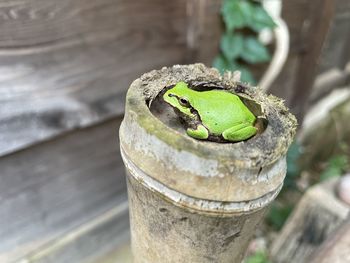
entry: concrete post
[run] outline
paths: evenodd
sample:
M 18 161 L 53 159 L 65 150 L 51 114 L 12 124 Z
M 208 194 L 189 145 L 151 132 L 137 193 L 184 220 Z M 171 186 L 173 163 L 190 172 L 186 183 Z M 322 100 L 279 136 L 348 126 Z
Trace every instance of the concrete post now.
M 199 263 L 212 262 L 225 263 L 240 262 L 257 225 L 262 218 L 265 208 L 277 195 L 281 189 L 286 172 L 285 155 L 295 133 L 296 123 L 295 119 L 284 106 L 281 100 L 272 96 L 268 96 L 259 89 L 249 87 L 237 82 L 237 78 L 231 74 L 227 74 L 223 77 L 214 69 L 207 68 L 201 64 L 184 66 L 175 66 L 147 73 L 133 82 L 127 94 L 125 116 L 120 129 L 120 139 L 121 151 L 127 170 L 133 256 L 136 263 L 177 263 L 184 262 Z M 199 89 L 221 88 L 228 89 L 238 94 L 258 118 L 259 134 L 247 141 L 236 143 L 220 143 L 196 140 L 186 135 L 174 112 L 161 99 L 162 90 L 180 81 L 184 81 Z

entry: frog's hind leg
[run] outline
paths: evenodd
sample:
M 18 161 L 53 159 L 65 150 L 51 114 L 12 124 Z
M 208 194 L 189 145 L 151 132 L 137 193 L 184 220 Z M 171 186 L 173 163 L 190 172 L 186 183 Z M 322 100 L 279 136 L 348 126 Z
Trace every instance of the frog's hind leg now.
M 194 129 L 188 128 L 186 132 L 190 136 L 197 139 L 207 139 L 209 137 L 209 133 L 206 127 L 200 124 L 198 125 L 197 125 L 196 129 Z
M 226 130 L 222 133 L 222 135 L 224 138 L 226 140 L 234 142 L 242 141 L 248 139 L 253 136 L 257 133 L 257 128 L 256 128 L 249 123 L 240 123 Z

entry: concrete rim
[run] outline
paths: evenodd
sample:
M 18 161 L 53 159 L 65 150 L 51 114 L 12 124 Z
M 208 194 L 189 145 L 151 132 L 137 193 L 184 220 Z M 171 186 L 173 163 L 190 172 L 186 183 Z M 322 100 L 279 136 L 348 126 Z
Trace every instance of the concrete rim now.
M 168 187 L 149 176 L 137 167 L 126 155 L 125 151 L 121 147 L 121 155 L 130 175 L 138 182 L 148 189 L 161 195 L 165 199 L 180 207 L 184 208 L 192 212 L 215 216 L 232 216 L 232 214 L 241 214 L 252 213 L 265 207 L 271 203 L 277 196 L 283 187 L 283 183 L 279 185 L 276 189 L 256 199 L 247 201 L 235 202 L 221 202 L 195 198 L 176 191 Z

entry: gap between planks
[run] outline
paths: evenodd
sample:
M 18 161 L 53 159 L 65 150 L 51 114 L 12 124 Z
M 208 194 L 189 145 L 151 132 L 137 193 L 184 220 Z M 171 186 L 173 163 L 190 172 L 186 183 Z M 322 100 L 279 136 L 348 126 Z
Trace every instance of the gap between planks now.
M 128 212 L 128 203 L 126 199 L 125 201 L 114 207 L 108 211 L 92 220 L 90 222 L 86 223 L 67 233 L 56 240 L 40 248 L 26 256 L 15 262 L 22 263 L 45 262 L 45 258 L 50 257 L 50 255 L 58 253 L 74 243 L 87 236 L 93 231 L 103 225 L 105 225 L 124 214 Z M 129 231 L 125 229 L 125 233 L 122 233 L 120 236 L 122 240 L 127 240 L 129 236 Z M 101 255 L 96 254 L 96 257 Z

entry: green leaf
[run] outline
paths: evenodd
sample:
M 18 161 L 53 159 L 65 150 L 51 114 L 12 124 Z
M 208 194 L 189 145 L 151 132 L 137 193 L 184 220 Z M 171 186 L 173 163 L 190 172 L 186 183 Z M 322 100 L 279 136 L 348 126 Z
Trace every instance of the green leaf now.
M 268 51 L 266 47 L 254 37 L 248 37 L 244 40 L 244 44 L 243 51 L 241 55 L 242 59 L 249 63 L 254 64 L 259 63 L 266 62 L 270 60 L 270 56 Z
M 227 59 L 232 60 L 238 57 L 241 53 L 243 49 L 243 39 L 242 35 L 238 34 L 234 35 L 230 33 L 227 33 L 222 36 L 220 43 L 220 46 L 223 53 L 223 54 Z
M 217 68 L 222 74 L 227 70 L 235 71 L 234 70 L 236 69 L 236 65 L 228 60 L 222 55 L 218 55 L 214 60 L 213 63 L 213 67 Z
M 320 177 L 320 181 L 324 181 L 328 179 L 336 177 L 340 177 L 345 171 L 349 163 L 348 157 L 345 155 L 337 155 L 335 156 L 334 156 L 330 159 L 326 168 L 321 174 Z
M 254 13 L 253 20 L 250 21 L 249 25 L 254 31 L 259 32 L 263 29 L 268 28 L 274 28 L 276 25 L 272 18 L 270 16 L 266 11 L 261 5 L 262 4 L 257 4 L 253 7 Z
M 220 71 L 220 73 L 224 73 L 227 68 L 228 68 L 227 61 L 222 55 L 218 55 L 218 57 L 217 55 L 213 62 L 213 67 L 214 67 Z
M 244 263 L 270 263 L 266 254 L 264 251 L 259 251 L 254 254 L 250 256 L 249 256 L 245 259 Z
M 243 82 L 247 82 L 251 84 L 256 84 L 256 82 L 253 76 L 249 70 L 249 69 L 241 65 L 234 61 L 228 60 L 222 55 L 219 55 L 214 59 L 213 63 L 213 67 L 217 68 L 222 74 L 226 71 L 235 71 L 237 70 L 241 72 L 241 79 Z
M 252 19 L 254 14 L 254 9 L 252 3 L 246 0 L 225 0 L 222 6 L 221 12 L 228 31 L 231 31 L 237 28 L 241 28 L 249 24 L 249 23 Z
M 293 206 L 289 205 L 283 205 L 285 206 L 280 205 L 275 202 L 273 202 L 268 212 L 267 216 L 267 220 L 272 227 L 276 230 L 280 230 L 283 226 L 288 217 L 292 211 L 293 210 Z
M 256 81 L 254 77 L 248 68 L 245 67 L 241 65 L 237 65 L 237 68 L 234 70 L 239 70 L 241 73 L 241 81 L 246 82 L 250 84 L 255 85 L 256 83 Z

